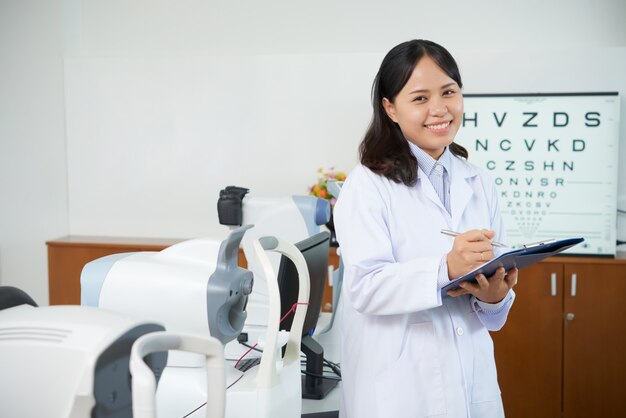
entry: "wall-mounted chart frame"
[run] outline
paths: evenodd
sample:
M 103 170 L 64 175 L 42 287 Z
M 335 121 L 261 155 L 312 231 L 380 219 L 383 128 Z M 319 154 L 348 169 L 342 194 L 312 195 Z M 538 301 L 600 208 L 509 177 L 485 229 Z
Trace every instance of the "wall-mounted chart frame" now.
M 464 121 L 455 141 L 469 150 L 469 161 L 488 171 L 496 183 L 501 209 L 507 228 L 508 242 L 515 246 L 530 242 L 548 239 L 560 239 L 576 236 L 585 237 L 584 243 L 571 249 L 571 253 L 610 256 L 616 253 L 616 230 L 620 101 L 617 91 L 593 93 L 482 94 L 465 94 Z

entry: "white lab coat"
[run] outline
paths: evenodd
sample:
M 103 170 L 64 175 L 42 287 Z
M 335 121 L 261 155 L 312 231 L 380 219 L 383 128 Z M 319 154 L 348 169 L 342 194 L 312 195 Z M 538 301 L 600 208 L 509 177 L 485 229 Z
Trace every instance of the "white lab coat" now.
M 445 209 L 425 173 L 419 170 L 417 184 L 413 187 L 398 184 L 374 173 L 362 166 L 357 166 L 349 175 L 334 211 L 334 222 L 346 269 L 343 287 L 342 356 L 343 396 L 340 416 L 344 418 L 385 418 L 460 417 L 487 418 L 504 417 L 493 352 L 493 344 L 488 330 L 497 330 L 503 325 L 515 295 L 511 290 L 499 312 L 489 312 L 490 307 L 467 295 L 455 298 L 443 295 L 437 286 L 438 270 L 443 256 L 450 251 L 453 239 L 440 233 L 441 228 L 458 231 L 485 228 L 496 230 L 495 240 L 504 242 L 504 229 L 498 207 L 496 190 L 489 176 L 466 161 L 453 156 L 450 181 L 451 215 Z

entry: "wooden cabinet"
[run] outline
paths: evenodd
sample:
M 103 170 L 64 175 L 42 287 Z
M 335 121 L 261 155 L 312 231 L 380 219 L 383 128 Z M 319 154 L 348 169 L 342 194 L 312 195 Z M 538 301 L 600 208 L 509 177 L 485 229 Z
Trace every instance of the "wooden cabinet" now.
M 626 417 L 622 401 L 626 398 L 626 386 L 624 382 L 626 375 L 626 303 L 624 303 L 623 290 L 626 279 L 626 264 L 619 265 L 609 264 L 581 264 L 565 265 L 564 273 L 564 347 L 563 370 L 564 374 L 563 401 L 564 416 L 569 418 L 598 417 Z
M 560 417 L 561 403 L 562 347 L 562 334 L 559 330 L 562 323 L 562 301 L 556 296 L 552 296 L 552 276 L 557 267 L 550 263 L 539 263 L 521 271 L 515 288 L 516 300 L 503 329 L 492 334 L 498 371 L 498 376 L 507 418 L 524 417 Z M 562 273 L 556 281 L 557 294 L 562 296 Z
M 330 275 L 327 279 L 324 291 L 322 306 L 322 312 L 333 312 L 333 288 L 331 283 Z M 333 270 L 337 270 L 339 267 L 339 261 L 338 248 L 331 246 L 329 254 L 329 266 L 332 266 Z
M 507 418 L 541 418 L 626 417 L 621 401 L 626 395 L 626 387 L 623 383 L 626 373 L 626 307 L 621 290 L 626 282 L 626 259 L 607 259 L 584 257 L 561 257 L 549 259 L 521 271 L 516 290 L 517 298 L 504 328 L 492 334 L 500 384 Z
M 48 254 L 49 286 L 49 305 L 80 305 L 80 274 L 85 264 L 98 258 L 116 253 L 150 251 L 160 251 L 183 240 L 177 239 L 104 237 L 100 236 L 69 236 L 47 242 Z M 332 311 L 332 288 L 327 280 L 324 292 L 322 307 L 323 311 Z M 335 248 L 331 248 L 329 255 L 329 264 L 338 267 L 338 257 Z M 245 268 L 246 263 L 243 252 L 239 253 L 239 264 Z

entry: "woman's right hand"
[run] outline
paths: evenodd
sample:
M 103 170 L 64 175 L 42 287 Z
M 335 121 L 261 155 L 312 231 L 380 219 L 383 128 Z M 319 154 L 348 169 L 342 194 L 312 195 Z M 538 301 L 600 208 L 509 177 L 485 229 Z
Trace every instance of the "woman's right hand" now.
M 447 255 L 446 262 L 447 260 L 448 275 L 451 280 L 459 277 L 490 260 L 494 257 L 493 248 L 491 241 L 495 236 L 495 231 L 484 229 L 479 230 L 470 230 L 456 236 L 451 250 Z

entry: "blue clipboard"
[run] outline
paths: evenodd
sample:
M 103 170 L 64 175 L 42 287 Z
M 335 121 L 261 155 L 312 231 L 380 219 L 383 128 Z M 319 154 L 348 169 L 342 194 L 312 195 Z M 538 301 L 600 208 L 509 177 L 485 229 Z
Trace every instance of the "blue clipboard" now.
M 566 239 L 538 243 L 534 245 L 528 245 L 522 248 L 504 253 L 471 271 L 459 278 L 452 280 L 442 288 L 442 292 L 459 288 L 459 283 L 466 281 L 475 281 L 475 276 L 481 273 L 488 277 L 492 276 L 499 267 L 504 267 L 507 271 L 515 267 L 521 269 L 529 266 L 548 257 L 553 256 L 567 249 L 584 241 L 584 238 L 570 238 Z

